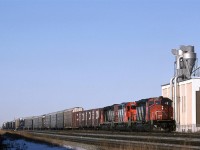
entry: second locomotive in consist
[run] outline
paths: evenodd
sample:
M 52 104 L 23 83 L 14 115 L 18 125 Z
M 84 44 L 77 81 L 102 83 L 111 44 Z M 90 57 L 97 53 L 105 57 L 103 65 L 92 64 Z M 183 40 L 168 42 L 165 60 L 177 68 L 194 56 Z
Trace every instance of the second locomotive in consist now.
M 4 123 L 3 125 L 3 129 L 18 129 L 16 130 L 23 129 L 29 130 L 62 129 L 74 129 L 72 128 L 81 129 L 93 129 L 116 130 L 141 131 L 151 131 L 154 129 L 159 129 L 171 131 L 175 131 L 175 122 L 173 119 L 173 113 L 172 100 L 165 98 L 161 97 L 152 98 L 144 99 L 138 101 L 132 102 L 127 102 L 119 104 L 113 104 L 113 105 L 101 108 L 86 110 L 80 107 L 77 107 L 43 115 L 39 116 L 30 117 L 24 118 L 20 118 L 13 121 Z

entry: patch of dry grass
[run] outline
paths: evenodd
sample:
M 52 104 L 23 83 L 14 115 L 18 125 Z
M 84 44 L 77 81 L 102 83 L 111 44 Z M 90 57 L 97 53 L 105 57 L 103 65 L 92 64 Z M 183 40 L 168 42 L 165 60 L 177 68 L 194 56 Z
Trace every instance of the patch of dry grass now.
M 6 131 L 4 130 L 0 130 L 0 135 L 2 135 L 6 133 Z

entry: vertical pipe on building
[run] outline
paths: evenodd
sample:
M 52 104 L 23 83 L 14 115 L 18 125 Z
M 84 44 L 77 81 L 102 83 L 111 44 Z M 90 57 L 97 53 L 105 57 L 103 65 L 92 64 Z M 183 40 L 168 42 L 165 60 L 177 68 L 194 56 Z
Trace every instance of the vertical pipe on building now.
M 174 76 L 172 79 L 171 77 L 170 84 L 170 98 L 173 102 L 173 110 L 174 108 L 173 113 L 173 119 L 175 119 L 175 102 L 173 96 L 173 82 L 175 78 Z
M 177 107 L 178 109 L 177 104 L 177 96 L 178 98 L 177 93 L 177 88 L 178 78 L 182 77 L 180 76 L 179 76 L 175 77 L 174 81 L 175 79 L 174 84 L 174 105 L 175 103 L 174 110 L 174 118 L 177 123 L 179 123 L 178 116 L 179 116 L 179 112 L 181 110 L 178 111 Z
M 174 118 L 177 123 L 177 81 L 178 77 L 175 77 L 174 88 Z

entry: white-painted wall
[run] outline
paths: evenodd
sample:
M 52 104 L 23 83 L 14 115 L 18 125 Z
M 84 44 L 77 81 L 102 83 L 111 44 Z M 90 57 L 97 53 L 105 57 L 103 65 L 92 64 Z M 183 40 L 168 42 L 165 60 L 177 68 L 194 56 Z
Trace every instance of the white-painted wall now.
M 178 95 L 177 102 L 177 110 L 174 112 L 178 114 L 178 117 L 176 121 L 177 123 L 177 131 L 183 132 L 182 131 L 188 132 L 189 131 L 193 132 L 200 131 L 200 127 L 196 127 L 196 91 L 199 91 L 200 89 L 200 78 L 193 78 L 195 79 L 186 80 L 188 81 L 179 82 L 177 86 L 177 97 Z M 171 92 L 169 83 L 168 85 L 163 85 L 162 88 L 162 96 L 170 98 L 170 94 Z M 173 93 L 173 97 L 172 101 L 174 99 L 174 95 Z

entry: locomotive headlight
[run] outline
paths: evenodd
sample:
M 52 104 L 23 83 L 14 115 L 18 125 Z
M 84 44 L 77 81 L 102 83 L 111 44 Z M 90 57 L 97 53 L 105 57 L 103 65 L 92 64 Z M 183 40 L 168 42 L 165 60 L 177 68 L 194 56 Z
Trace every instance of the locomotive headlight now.
M 162 109 L 163 111 L 163 107 L 162 105 Z

